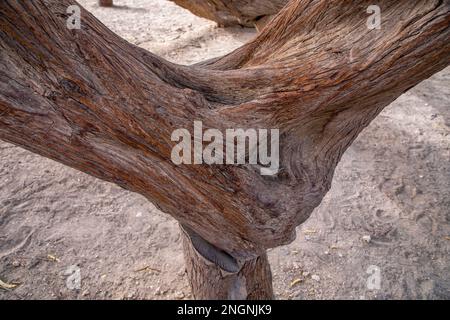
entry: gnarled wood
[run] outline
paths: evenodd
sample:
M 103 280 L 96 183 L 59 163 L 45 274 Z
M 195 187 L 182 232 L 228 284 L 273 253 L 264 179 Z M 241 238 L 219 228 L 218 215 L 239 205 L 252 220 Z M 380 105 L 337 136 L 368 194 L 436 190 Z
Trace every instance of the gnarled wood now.
M 75 1 L 67 0 L 14 1 L 2 0 L 0 7 L 0 138 L 145 196 L 161 209 L 191 229 L 208 243 L 225 252 L 241 265 L 265 254 L 266 249 L 288 243 L 295 237 L 295 227 L 306 220 L 330 187 L 334 170 L 343 153 L 361 131 L 386 106 L 411 87 L 447 66 L 450 61 L 450 1 L 378 1 L 382 11 L 381 30 L 369 30 L 366 25 L 368 1 L 357 2 L 297 0 L 291 1 L 254 40 L 226 56 L 191 67 L 176 65 L 128 43 L 111 32 L 86 11 L 82 10 L 82 30 L 68 30 L 66 8 Z M 228 128 L 278 128 L 280 132 L 280 172 L 275 176 L 261 176 L 257 165 L 175 165 L 171 160 L 171 133 L 178 128 L 192 128 L 194 120 L 202 121 L 204 129 L 215 128 L 223 132 Z
M 266 300 L 274 298 L 271 272 L 266 253 L 245 262 L 241 265 L 238 265 L 231 256 L 208 243 L 191 230 L 182 228 L 182 236 L 184 253 L 187 273 L 193 296 L 195 299 L 208 300 Z
M 269 18 L 278 13 L 289 0 L 203 0 L 171 0 L 180 6 L 187 9 L 196 15 L 211 20 L 215 21 L 221 26 L 225 26 L 240 25 L 248 27 L 263 26 L 268 22 Z

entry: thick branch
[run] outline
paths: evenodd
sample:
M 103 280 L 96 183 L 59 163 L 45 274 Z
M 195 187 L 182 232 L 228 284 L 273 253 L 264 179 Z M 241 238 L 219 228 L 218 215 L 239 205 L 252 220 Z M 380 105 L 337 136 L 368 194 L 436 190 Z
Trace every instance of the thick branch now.
M 260 24 L 265 24 L 268 18 L 278 13 L 289 0 L 171 0 L 180 6 L 189 10 L 196 15 L 215 21 L 221 26 L 225 26 L 240 25 L 250 27 L 258 26 Z
M 0 138 L 143 195 L 212 244 L 239 260 L 256 258 L 268 248 L 289 242 L 295 235 L 295 226 L 306 220 L 330 187 L 334 169 L 342 154 L 364 127 L 387 105 L 408 89 L 448 65 L 450 60 L 450 1 L 378 1 L 382 11 L 382 30 L 368 30 L 366 9 L 372 1 L 291 1 L 256 39 L 227 56 L 192 67 L 174 65 L 126 42 L 111 32 L 86 11 L 82 10 L 82 30 L 66 29 L 66 9 L 74 1 L 64 0 L 17 1 L 5 0 L 0 3 Z M 169 159 L 174 142 L 170 140 L 173 130 L 181 128 L 191 129 L 194 120 L 203 121 L 203 128 L 280 128 L 281 171 L 274 177 L 261 177 L 257 166 L 175 165 Z
M 187 231 L 182 228 L 182 236 L 184 253 L 188 278 L 192 289 L 192 293 L 195 299 L 206 300 L 266 300 L 274 298 L 272 283 L 272 277 L 270 267 L 266 253 L 237 265 L 233 258 L 222 252 L 205 241 L 192 231 Z

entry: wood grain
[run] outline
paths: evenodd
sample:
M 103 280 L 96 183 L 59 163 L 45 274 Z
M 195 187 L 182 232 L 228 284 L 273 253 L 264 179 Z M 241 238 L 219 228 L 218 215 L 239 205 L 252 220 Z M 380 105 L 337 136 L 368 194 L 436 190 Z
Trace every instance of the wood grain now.
M 180 6 L 187 9 L 196 15 L 217 22 L 219 26 L 226 26 L 239 25 L 249 27 L 260 27 L 268 22 L 268 19 L 278 13 L 289 0 L 171 0 Z
M 330 187 L 335 167 L 346 148 L 382 109 L 410 88 L 448 65 L 450 61 L 450 1 L 378 1 L 382 9 L 382 30 L 368 30 L 366 9 L 370 1 L 324 1 L 295 0 L 290 2 L 254 40 L 228 55 L 193 66 L 176 65 L 140 48 L 133 46 L 110 31 L 87 11 L 82 10 L 82 30 L 66 29 L 67 9 L 75 1 L 65 0 L 14 1 L 4 0 L 0 4 L 0 138 L 145 196 L 162 210 L 193 230 L 204 239 L 242 263 L 263 255 L 266 249 L 288 243 L 295 237 L 295 227 L 306 220 Z M 261 176 L 257 166 L 174 165 L 169 158 L 174 144 L 170 139 L 172 131 L 179 128 L 192 128 L 194 120 L 203 121 L 204 128 L 280 128 L 281 171 L 274 177 Z

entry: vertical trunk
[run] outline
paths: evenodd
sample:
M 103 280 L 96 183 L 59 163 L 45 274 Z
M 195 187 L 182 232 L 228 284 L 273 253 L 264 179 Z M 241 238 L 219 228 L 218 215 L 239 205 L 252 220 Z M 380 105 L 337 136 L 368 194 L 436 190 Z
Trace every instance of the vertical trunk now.
M 196 15 L 217 22 L 221 26 L 226 26 L 239 25 L 249 27 L 262 26 L 263 21 L 267 22 L 271 19 L 263 19 L 272 17 L 280 11 L 288 2 L 288 0 L 203 0 L 171 0 L 180 6 L 190 11 Z
M 187 273 L 193 296 L 195 299 L 208 300 L 265 300 L 274 298 L 273 292 L 271 271 L 267 256 L 265 252 L 256 258 L 239 263 L 231 256 L 210 244 L 203 239 L 188 228 L 181 226 L 184 253 Z

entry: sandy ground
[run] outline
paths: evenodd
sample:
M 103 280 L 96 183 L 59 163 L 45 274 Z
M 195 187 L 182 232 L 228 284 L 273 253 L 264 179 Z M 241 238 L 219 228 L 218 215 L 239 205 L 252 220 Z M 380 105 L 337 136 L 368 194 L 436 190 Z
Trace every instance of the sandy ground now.
M 359 137 L 346 153 L 337 169 L 331 190 L 309 220 L 298 229 L 297 239 L 290 245 L 270 250 L 276 296 L 280 299 L 427 299 L 450 298 L 450 107 L 450 69 L 447 69 L 408 92 L 387 108 Z M 88 299 L 176 299 L 191 298 L 185 274 L 179 234 L 176 222 L 139 196 L 4 142 L 0 142 L 0 280 L 18 286 L 11 290 L 0 290 L 0 299 Z M 116 0 L 117 8 L 98 8 L 95 0 L 81 0 L 83 5 L 114 31 L 129 41 L 179 63 L 189 64 L 227 53 L 256 35 L 252 29 L 219 29 L 211 22 L 197 17 L 165 0 Z M 72 289 L 74 271 L 79 269 L 81 277 L 81 289 Z M 367 270 L 376 270 L 372 277 Z M 375 277 L 379 274 L 379 287 Z

